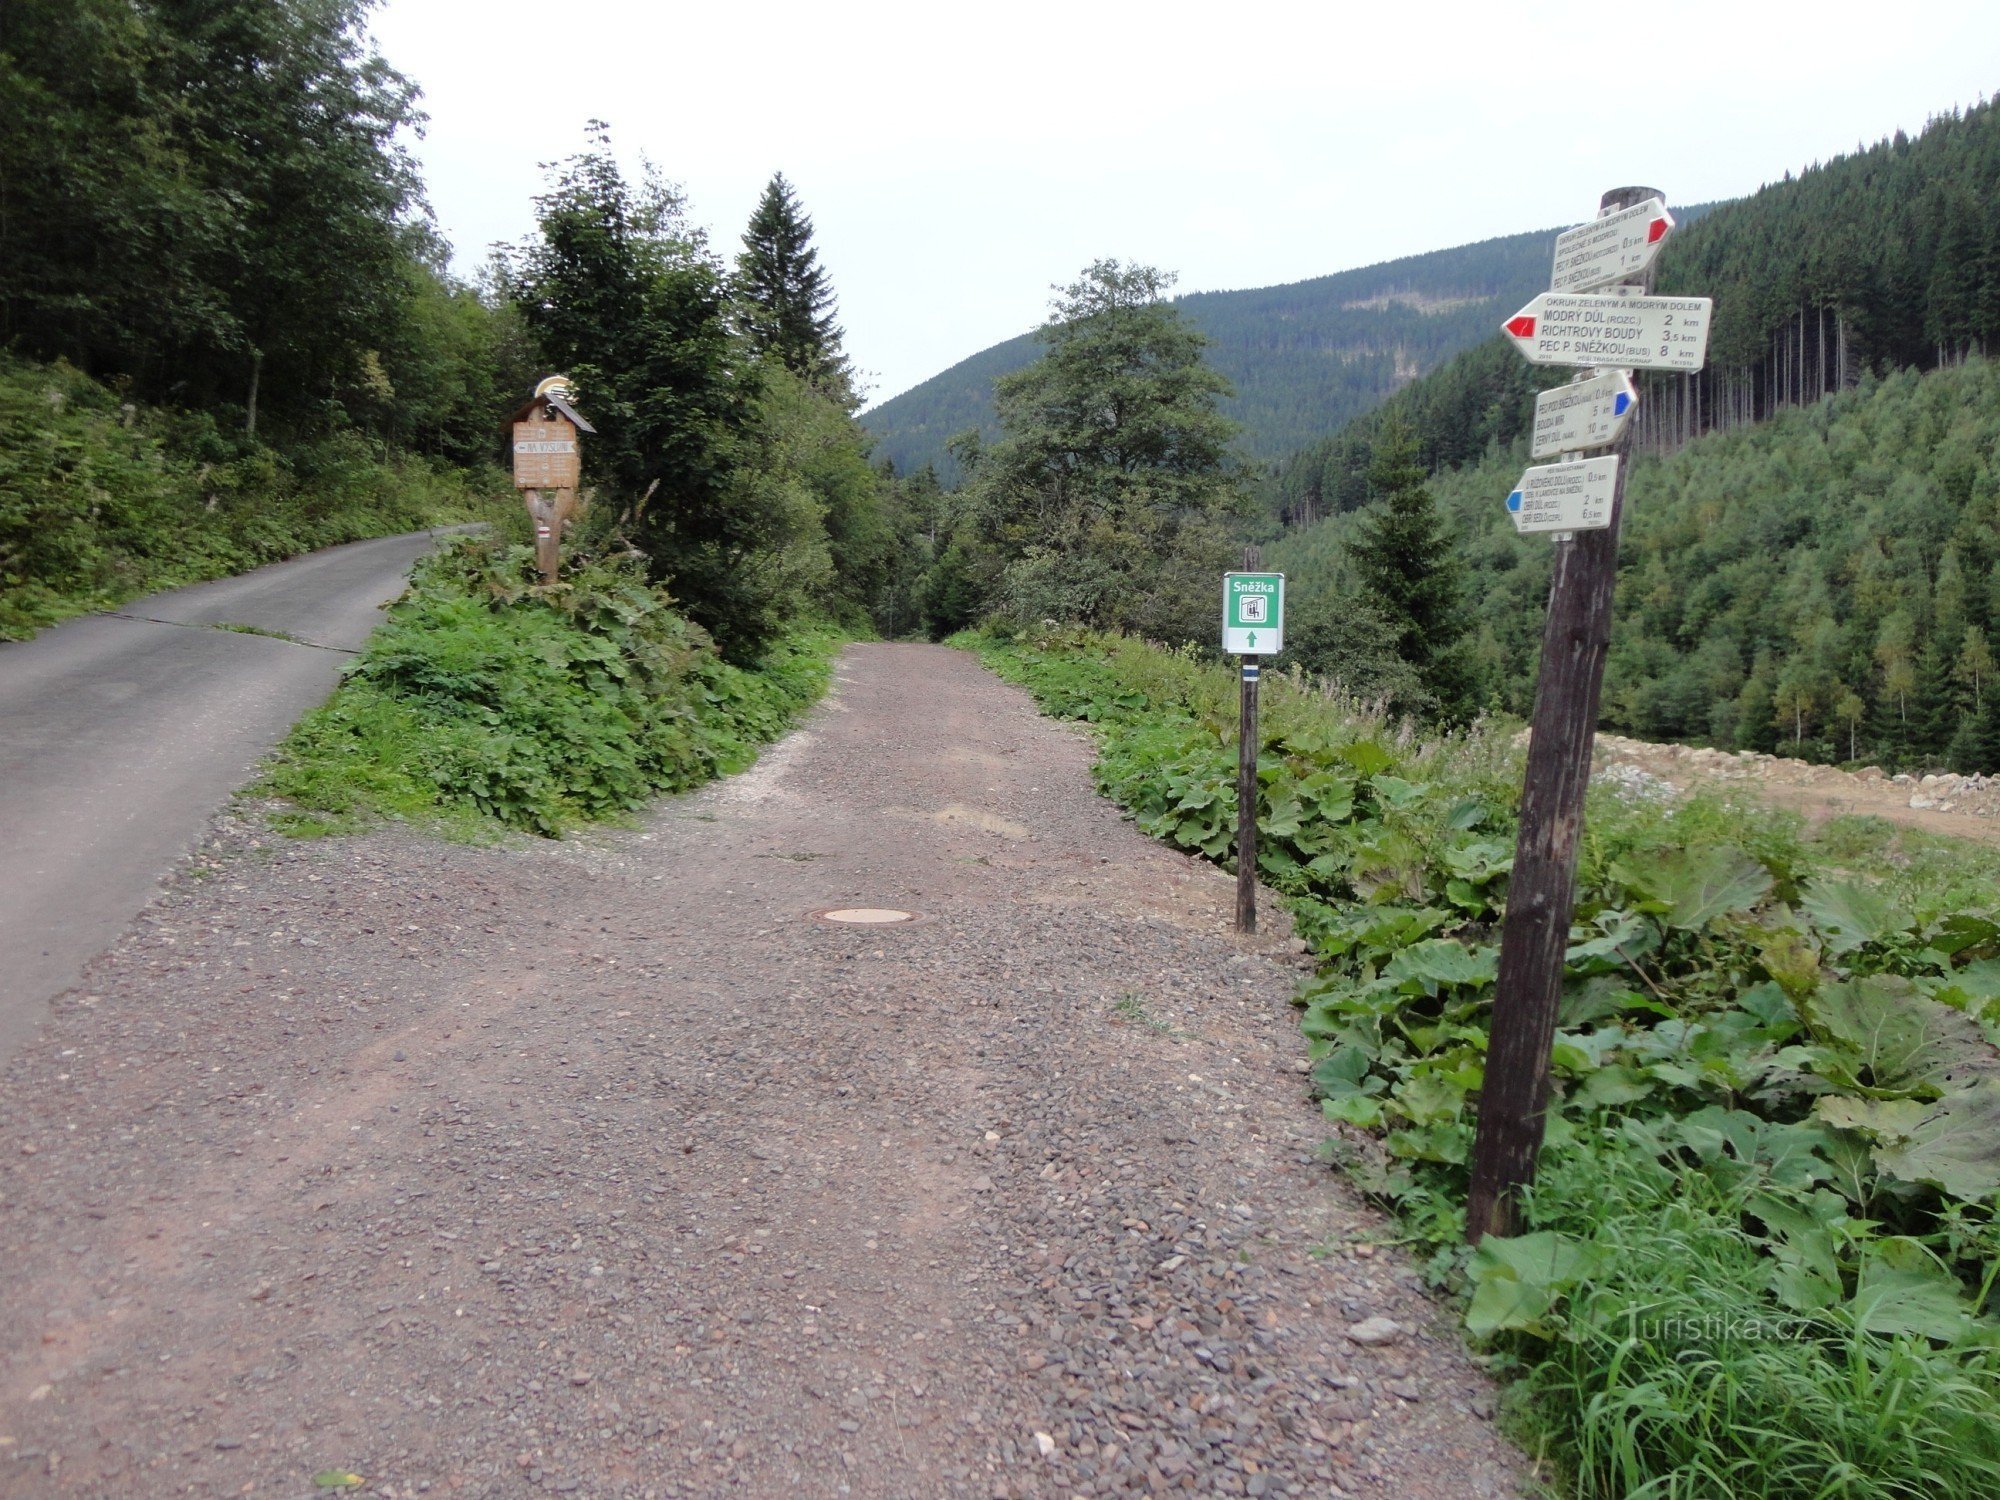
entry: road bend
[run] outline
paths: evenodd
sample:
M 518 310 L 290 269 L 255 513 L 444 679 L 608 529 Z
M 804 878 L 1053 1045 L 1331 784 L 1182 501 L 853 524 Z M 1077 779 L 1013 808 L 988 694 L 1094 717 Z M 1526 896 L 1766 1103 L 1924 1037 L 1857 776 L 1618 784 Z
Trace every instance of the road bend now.
M 119 611 L 67 621 L 26 642 L 0 644 L 0 1060 L 13 1055 L 44 1018 L 49 1000 L 74 983 L 83 965 L 125 928 L 216 812 L 303 713 L 325 697 L 438 533 L 426 531 L 336 547 L 236 577 L 150 596 Z

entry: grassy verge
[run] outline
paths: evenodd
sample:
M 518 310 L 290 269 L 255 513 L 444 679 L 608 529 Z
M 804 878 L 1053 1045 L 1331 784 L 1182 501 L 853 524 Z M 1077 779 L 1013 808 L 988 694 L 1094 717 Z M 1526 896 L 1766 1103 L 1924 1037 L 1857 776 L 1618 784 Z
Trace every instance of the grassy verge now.
M 1796 817 L 1699 796 L 1663 802 L 1592 793 L 1555 1055 L 1558 1093 L 1525 1234 L 1463 1250 L 1464 1197 L 1521 769 L 1509 733 L 1423 740 L 1299 679 L 1266 678 L 1260 762 L 1260 874 L 1289 897 L 1321 970 L 1300 996 L 1303 1029 L 1336 1154 L 1364 1188 L 1393 1208 L 1436 1281 L 1461 1293 L 1469 1330 L 1514 1381 L 1517 1429 L 1586 1497 L 1902 1497 L 2000 1492 L 2000 1323 L 1995 1320 L 2000 1156 L 2000 856 L 1854 819 L 1809 832 Z M 1235 686 L 1228 669 L 1129 641 L 1072 634 L 1035 641 L 962 640 L 1055 713 L 1099 726 L 1099 784 L 1155 836 L 1224 860 L 1234 824 Z
M 779 640 L 754 672 L 723 663 L 704 632 L 675 611 L 632 560 L 572 560 L 555 586 L 534 583 L 531 549 L 461 540 L 418 564 L 409 594 L 394 606 L 331 701 L 302 721 L 284 744 L 261 789 L 298 807 L 286 824 L 295 833 L 331 832 L 385 817 L 432 822 L 465 836 L 502 827 L 558 837 L 566 828 L 633 810 L 661 791 L 680 790 L 743 767 L 824 690 L 838 638 L 829 630 L 803 630 Z
M 207 416 L 120 404 L 117 395 L 65 365 L 46 366 L 0 357 L 0 639 L 23 639 L 63 617 L 119 605 L 148 592 L 220 577 L 336 544 L 468 520 L 507 521 L 521 506 L 498 469 L 480 475 L 411 455 L 393 455 L 353 431 L 295 444 L 281 451 L 222 433 Z

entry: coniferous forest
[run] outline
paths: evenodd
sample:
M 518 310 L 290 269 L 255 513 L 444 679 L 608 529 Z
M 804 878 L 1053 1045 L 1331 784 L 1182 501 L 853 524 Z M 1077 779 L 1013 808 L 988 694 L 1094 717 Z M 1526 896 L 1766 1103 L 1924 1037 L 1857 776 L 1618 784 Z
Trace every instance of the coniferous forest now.
M 1696 376 L 1644 376 L 1603 723 L 1634 735 L 1770 750 L 1816 759 L 1979 770 L 2000 769 L 2000 729 L 1988 690 L 1997 591 L 1995 427 L 2000 411 L 1987 354 L 2000 346 L 2000 113 L 1987 104 L 1772 184 L 1750 198 L 1718 207 L 1671 239 L 1661 261 L 1660 290 L 1715 297 L 1709 367 Z M 1357 582 L 1348 537 L 1376 503 L 1375 454 L 1388 437 L 1414 442 L 1450 535 L 1448 566 L 1465 571 L 1468 663 L 1479 703 L 1525 713 L 1531 701 L 1549 544 L 1515 537 L 1499 504 L 1525 464 L 1534 396 L 1569 374 L 1530 366 L 1496 335 L 1286 462 L 1264 500 L 1274 519 L 1327 512 L 1328 522 L 1291 530 L 1270 554 L 1294 572 L 1308 618 Z M 1318 664 L 1369 672 L 1321 653 Z

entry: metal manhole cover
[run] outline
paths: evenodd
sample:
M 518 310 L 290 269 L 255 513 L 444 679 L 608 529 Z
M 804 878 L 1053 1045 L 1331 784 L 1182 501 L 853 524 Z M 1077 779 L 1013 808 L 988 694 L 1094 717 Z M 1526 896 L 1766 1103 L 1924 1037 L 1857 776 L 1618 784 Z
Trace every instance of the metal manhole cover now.
M 854 906 L 822 909 L 810 914 L 821 921 L 850 925 L 893 925 L 906 924 L 920 920 L 919 914 L 901 909 L 881 907 Z

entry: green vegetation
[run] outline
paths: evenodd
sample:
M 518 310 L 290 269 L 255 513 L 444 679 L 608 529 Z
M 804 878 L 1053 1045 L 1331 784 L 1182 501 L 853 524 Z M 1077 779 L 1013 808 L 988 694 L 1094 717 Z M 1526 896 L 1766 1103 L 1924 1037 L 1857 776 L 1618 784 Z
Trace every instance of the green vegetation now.
M 594 124 L 591 147 L 556 166 L 550 189 L 537 199 L 538 233 L 505 260 L 505 273 L 537 346 L 574 378 L 580 405 L 600 431 L 585 447 L 585 478 L 596 490 L 600 521 L 648 558 L 652 575 L 734 663 L 750 667 L 795 620 L 833 616 L 857 628 L 905 628 L 914 622 L 909 602 L 930 553 L 904 522 L 908 491 L 869 466 L 867 437 L 850 416 L 851 398 L 826 284 L 809 243 L 810 224 L 787 187 L 775 203 L 768 192 L 745 239 L 744 280 L 734 281 L 687 217 L 681 194 L 650 168 L 636 185 L 621 174 L 605 126 Z
M 105 0 L 12 0 L 0 13 L 0 213 L 0 343 L 29 358 L 67 361 L 90 376 L 127 382 L 131 399 L 210 413 L 220 428 L 288 443 L 352 429 L 401 447 L 469 462 L 487 457 L 507 377 L 507 319 L 444 273 L 444 248 L 430 229 L 415 165 L 397 139 L 418 122 L 415 86 L 375 55 L 365 30 L 368 0 L 216 0 L 198 7 Z
M 1186 294 L 1172 300 L 1187 323 L 1210 339 L 1212 364 L 1233 389 L 1221 411 L 1242 426 L 1244 452 L 1261 463 L 1282 458 L 1329 430 L 1367 411 L 1409 380 L 1490 336 L 1499 321 L 1547 284 L 1551 231 L 1509 236 L 1276 287 Z M 1039 352 L 1032 332 L 980 352 L 868 411 L 862 421 L 879 438 L 879 452 L 906 474 L 928 465 L 954 485 L 961 474 L 946 448 L 950 439 L 970 427 L 990 441 L 1000 433 L 993 395 L 997 380 L 1031 363 Z
M 661 791 L 680 790 L 743 767 L 824 689 L 837 636 L 823 629 L 798 629 L 770 645 L 756 671 L 723 662 L 705 633 L 679 613 L 630 556 L 573 560 L 554 586 L 535 583 L 531 548 L 466 540 L 420 563 L 410 593 L 395 606 L 333 698 L 293 730 L 262 788 L 297 805 L 293 831 L 324 832 L 383 817 L 434 823 L 466 834 L 498 826 L 556 837 L 573 825 L 630 812 Z
M 1717 309 L 1708 371 L 1642 381 L 1640 456 L 1633 467 L 1604 722 L 1625 732 L 1839 761 L 2000 770 L 2000 724 L 1988 689 L 1996 624 L 1995 452 L 2000 389 L 1981 355 L 2000 334 L 2000 109 L 1988 104 L 1809 171 L 1709 213 L 1666 245 L 1661 290 L 1714 295 Z M 1329 516 L 1272 546 L 1269 560 L 1291 573 L 1302 613 L 1337 615 L 1360 582 L 1349 515 L 1376 500 L 1377 450 L 1390 430 L 1410 430 L 1458 547 L 1478 625 L 1469 658 L 1478 701 L 1524 712 L 1531 696 L 1550 545 L 1515 538 L 1499 506 L 1524 464 L 1533 397 L 1569 372 L 1533 368 L 1497 337 L 1422 379 L 1286 464 L 1271 506 L 1285 519 Z M 1334 652 L 1321 662 L 1356 683 L 1369 678 Z
M 365 38 L 363 0 L 227 0 L 195 8 L 88 0 L 20 0 L 0 13 L 0 349 L 0 635 L 19 637 L 64 616 L 341 542 L 491 513 L 500 485 L 490 466 L 502 395 L 526 380 L 528 358 L 512 308 L 450 279 L 399 132 L 416 122 L 414 87 L 382 62 Z
M 757 355 L 781 363 L 799 378 L 840 391 L 847 406 L 852 407 L 851 370 L 841 345 L 843 331 L 836 323 L 836 295 L 811 243 L 812 225 L 790 183 L 780 174 L 774 174 L 750 220 L 737 263 L 736 294 L 745 333 Z
M 1223 522 L 1240 507 L 1228 449 L 1236 429 L 1216 408 L 1228 387 L 1204 362 L 1205 341 L 1161 298 L 1168 279 L 1152 268 L 1101 260 L 1061 292 L 1041 336 L 1048 350 L 1037 362 L 1000 380 L 996 394 L 1004 435 L 990 445 L 967 433 L 957 450 L 971 477 L 952 499 L 953 530 L 932 582 L 933 616 L 949 629 L 994 610 L 1023 623 L 1052 619 L 1132 629 L 1183 640 L 1204 631 L 1227 548 Z
M 1947 764 L 1964 771 L 2000 769 L 2000 696 L 1993 693 L 1991 646 L 2000 618 L 2000 365 L 1978 358 L 1924 375 L 1904 372 L 1732 433 L 1704 436 L 1667 459 L 1638 457 L 1631 472 L 1603 720 L 1607 727 L 1655 740 L 1703 741 L 1832 761 L 1870 761 L 1894 767 Z M 1526 460 L 1516 449 L 1430 481 L 1467 575 L 1466 596 L 1478 604 L 1471 654 L 1484 702 L 1523 715 L 1531 705 L 1551 549 L 1545 539 L 1516 537 L 1499 502 Z M 1347 544 L 1364 511 L 1295 535 L 1268 549 L 1268 560 L 1289 572 L 1306 611 L 1358 588 Z
M 2000 915 L 1994 854 L 1847 819 L 1809 836 L 1792 817 L 1699 797 L 1670 805 L 1593 793 L 1555 1052 L 1557 1100 L 1524 1235 L 1463 1249 L 1464 1197 L 1521 765 L 1509 735 L 1489 732 L 1417 742 L 1322 682 L 1268 676 L 1259 763 L 1260 875 L 1289 898 L 1321 971 L 1300 997 L 1314 1081 L 1346 1169 L 1394 1210 L 1438 1281 L 1464 1294 L 1468 1326 L 1519 1381 L 1521 1431 L 1588 1497 L 1914 1497 L 2000 1488 L 2000 1225 Z M 1235 685 L 1226 669 L 1128 640 L 1074 633 L 1031 642 L 972 638 L 990 664 L 1032 690 L 1047 712 L 1093 722 L 1101 737 L 1098 784 L 1156 837 L 1223 860 L 1234 829 Z
M 231 0 L 195 7 L 90 0 L 22 0 L 0 12 L 0 350 L 0 631 L 17 636 L 67 614 L 355 538 L 515 508 L 493 472 L 504 416 L 552 366 L 570 374 L 599 435 L 586 446 L 587 547 L 630 546 L 736 666 L 756 666 L 795 623 L 833 617 L 858 630 L 916 625 L 931 555 L 932 485 L 893 481 L 871 468 L 810 223 L 789 185 L 775 178 L 748 232 L 737 277 L 688 225 L 683 198 L 650 168 L 636 185 L 621 178 L 604 127 L 553 173 L 528 243 L 496 256 L 476 288 L 452 279 L 404 139 L 419 123 L 416 88 L 376 54 L 365 28 L 371 0 Z
M 278 449 L 218 429 L 210 417 L 120 402 L 115 393 L 65 364 L 39 365 L 0 356 L 0 639 L 18 639 L 71 614 L 117 606 L 150 591 L 206 580 L 334 544 L 445 523 L 508 516 L 519 506 L 496 470 L 468 470 L 406 453 L 385 456 L 380 447 L 351 430 Z

